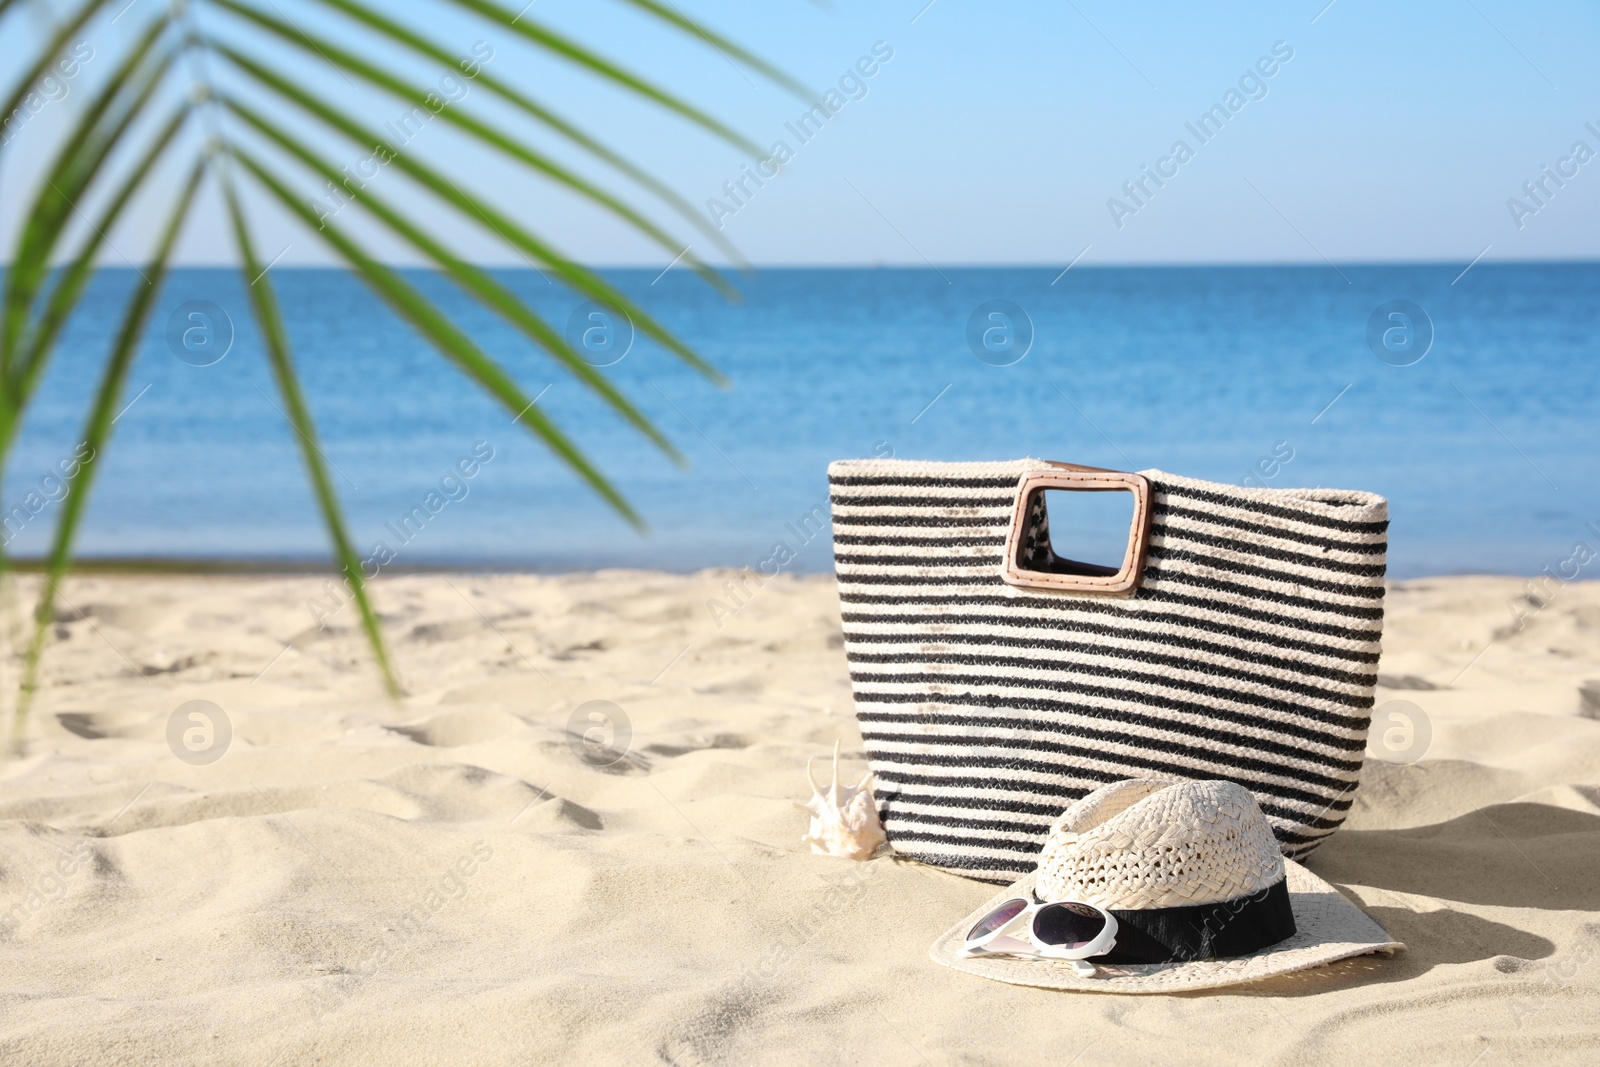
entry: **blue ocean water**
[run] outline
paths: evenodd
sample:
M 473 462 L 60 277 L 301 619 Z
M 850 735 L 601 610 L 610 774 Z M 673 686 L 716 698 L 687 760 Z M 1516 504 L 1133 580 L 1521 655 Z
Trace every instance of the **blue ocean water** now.
M 825 465 L 834 458 L 881 455 L 952 460 L 1040 456 L 1126 470 L 1152 467 L 1217 481 L 1371 489 L 1391 499 L 1391 574 L 1402 576 L 1464 572 L 1534 573 L 1569 556 L 1575 541 L 1600 546 L 1600 302 L 1600 264 L 1476 265 L 1456 282 L 1460 265 L 1128 268 L 767 270 L 735 281 L 745 298 L 732 304 L 685 272 L 609 271 L 609 278 L 732 379 L 722 391 L 640 335 L 606 373 L 690 456 L 680 470 L 516 332 L 425 271 L 407 276 L 458 319 L 617 484 L 652 527 L 641 537 L 346 272 L 271 270 L 324 449 L 362 552 L 384 541 L 398 565 L 453 564 L 534 568 L 755 566 L 786 541 L 801 573 L 832 566 L 827 536 L 803 543 L 790 526 L 827 502 Z M 328 554 L 295 441 L 263 358 L 242 280 L 231 270 L 179 270 L 167 282 L 100 471 L 79 549 L 84 555 L 316 560 Z M 3 504 L 9 515 L 71 454 L 133 272 L 103 271 L 60 349 L 5 473 Z M 235 333 L 225 358 L 205 367 L 174 354 L 196 300 L 222 308 Z M 583 301 L 526 269 L 498 275 L 561 328 Z M 60 507 L 43 493 L 44 507 L 9 529 L 11 554 L 39 554 Z M 1396 299 L 1422 310 L 1378 324 L 1398 351 L 1369 344 L 1369 319 Z M 420 505 L 429 519 L 399 531 L 397 521 Z

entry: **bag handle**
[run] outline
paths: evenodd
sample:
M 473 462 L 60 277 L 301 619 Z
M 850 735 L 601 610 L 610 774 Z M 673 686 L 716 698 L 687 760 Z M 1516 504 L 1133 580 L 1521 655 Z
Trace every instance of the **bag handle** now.
M 1002 564 L 1002 580 L 1015 587 L 1112 596 L 1128 596 L 1136 592 L 1144 576 L 1151 516 L 1149 479 L 1139 474 L 1051 461 L 1046 461 L 1051 469 L 1028 472 L 1019 479 L 1014 510 Z M 1033 569 L 1023 564 L 1023 552 L 1028 548 L 1029 516 L 1034 497 L 1047 489 L 1084 492 L 1127 491 L 1135 496 L 1129 541 L 1120 567 L 1115 570 L 1057 557 L 1049 550 L 1047 570 Z

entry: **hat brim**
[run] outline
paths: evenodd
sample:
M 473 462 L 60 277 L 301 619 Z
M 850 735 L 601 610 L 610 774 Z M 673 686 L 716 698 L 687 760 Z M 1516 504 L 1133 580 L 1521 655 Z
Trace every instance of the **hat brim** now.
M 1031 896 L 1036 875 L 1031 873 L 995 896 L 940 936 L 930 948 L 930 958 L 943 965 L 993 980 L 1034 987 L 1129 994 L 1177 993 L 1229 986 L 1319 966 L 1377 951 L 1388 955 L 1406 946 L 1391 939 L 1378 923 L 1346 900 L 1334 887 L 1293 861 L 1285 860 L 1286 880 L 1297 931 L 1293 936 L 1254 955 L 1235 958 L 1152 964 L 1098 965 L 1095 977 L 1078 977 L 1070 963 L 998 957 L 963 958 L 960 954 L 966 932 L 991 910 L 1009 897 Z

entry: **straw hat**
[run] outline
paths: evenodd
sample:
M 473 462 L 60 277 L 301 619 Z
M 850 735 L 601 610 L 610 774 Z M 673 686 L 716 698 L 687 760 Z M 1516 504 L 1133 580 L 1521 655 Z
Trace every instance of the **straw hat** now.
M 1173 782 L 1153 779 L 1133 779 L 1103 787 L 1071 805 L 1049 830 L 1037 868 L 945 932 L 930 948 L 930 957 L 940 964 L 995 980 L 1038 987 L 1124 993 L 1171 993 L 1233 985 L 1379 951 L 1386 955 L 1404 947 L 1330 885 L 1295 862 L 1284 859 L 1250 791 L 1224 781 Z M 966 932 L 1003 902 L 1015 896 L 1045 902 L 1072 900 L 1104 908 L 1117 920 L 1117 945 L 1109 955 L 1091 959 L 1097 974 L 1081 978 L 1069 962 L 998 956 L 963 956 Z

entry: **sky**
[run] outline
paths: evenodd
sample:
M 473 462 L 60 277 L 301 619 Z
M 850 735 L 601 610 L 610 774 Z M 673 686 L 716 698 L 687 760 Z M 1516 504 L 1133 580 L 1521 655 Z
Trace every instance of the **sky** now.
M 774 176 L 732 198 L 724 189 L 761 161 L 443 2 L 393 2 L 382 9 L 424 31 L 453 54 L 490 56 L 480 68 L 516 85 L 614 147 L 676 190 L 754 265 L 893 265 L 1442 262 L 1600 258 L 1600 160 L 1573 154 L 1578 141 L 1600 154 L 1600 10 L 1592 5 L 1475 0 L 1392 5 L 1360 0 L 1235 4 L 1226 13 L 1195 5 L 1085 0 L 980 4 L 965 0 L 772 1 L 758 5 L 679 0 L 678 8 L 793 74 L 820 97 L 834 88 L 836 113 L 803 139 L 794 127 L 809 105 L 713 47 L 614 0 L 535 0 L 523 16 L 566 34 L 720 118 L 782 160 Z M 507 157 L 433 121 L 403 149 L 496 205 L 575 259 L 599 266 L 668 267 L 677 245 L 717 263 L 712 243 L 646 193 L 501 105 L 468 80 L 455 107 L 551 154 L 658 219 L 673 235 L 664 247 Z M 157 0 L 115 0 L 81 35 L 92 55 L 0 149 L 0 245 L 7 259 L 43 169 L 128 41 L 158 9 Z M 296 83 L 374 128 L 400 116 L 400 101 L 350 81 L 318 57 L 275 45 L 205 0 L 193 0 L 200 29 L 271 60 Z M 480 263 L 520 264 L 489 226 L 437 206 L 390 165 L 372 185 Z M 259 4 L 430 85 L 447 72 L 387 48 L 313 0 Z M 178 68 L 164 99 L 175 102 L 198 75 L 260 103 L 335 159 L 355 166 L 369 151 L 335 137 L 225 69 Z M 263 252 L 290 266 L 335 263 L 328 247 L 253 188 L 245 197 Z M 107 266 L 142 262 L 183 172 L 176 160 L 160 173 L 106 253 Z M 185 265 L 232 264 L 235 253 L 215 187 L 206 187 L 177 253 Z M 47 4 L 26 0 L 0 26 L 0 70 L 13 78 L 49 19 Z M 352 212 L 342 216 L 390 262 L 414 261 Z M 282 172 L 305 202 L 320 194 L 319 182 L 285 161 Z M 199 118 L 182 146 L 190 159 L 208 132 Z M 217 133 L 251 142 L 224 119 Z

